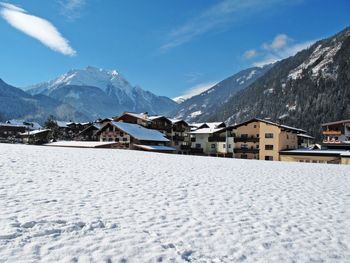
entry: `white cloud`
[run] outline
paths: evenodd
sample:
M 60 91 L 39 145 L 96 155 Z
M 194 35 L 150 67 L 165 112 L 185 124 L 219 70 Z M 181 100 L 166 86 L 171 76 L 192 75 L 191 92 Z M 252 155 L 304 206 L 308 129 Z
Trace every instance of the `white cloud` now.
M 14 5 L 0 2 L 0 16 L 4 18 L 10 25 L 26 34 L 31 37 L 35 38 L 48 47 L 53 50 L 61 53 L 65 55 L 69 55 L 71 56 L 76 54 L 76 51 L 70 47 L 69 43 L 52 24 L 48 21 L 42 18 L 29 14 L 23 9 Z
M 272 42 L 269 44 L 270 43 L 265 43 L 263 44 L 263 48 L 266 49 L 277 50 L 282 48 L 286 46 L 292 39 L 291 39 L 285 34 L 279 34 L 277 35 L 276 35 Z
M 250 49 L 252 50 L 247 50 L 243 55 L 244 58 L 246 59 L 250 59 L 256 56 L 257 55 L 257 51 L 254 49 Z
M 58 0 L 59 5 L 60 3 L 61 9 L 61 13 L 68 18 L 68 19 L 73 20 L 80 17 L 82 9 L 85 5 L 86 4 L 86 0 Z
M 181 95 L 172 99 L 175 101 L 181 101 L 186 100 L 192 97 L 200 94 L 205 91 L 209 89 L 218 83 L 217 81 L 213 81 L 211 82 L 207 82 L 198 84 L 190 88 Z
M 303 42 L 298 43 L 287 35 L 285 34 L 277 34 L 271 42 L 262 44 L 261 50 L 259 50 L 259 60 L 253 62 L 253 66 L 258 66 L 260 67 L 264 65 L 274 63 L 285 58 L 289 57 L 294 55 L 300 51 L 309 47 L 318 40 L 311 40 Z M 244 56 L 249 51 L 247 51 L 242 55 Z
M 186 43 L 201 35 L 218 28 L 221 28 L 230 24 L 235 20 L 254 13 L 265 11 L 270 8 L 275 7 L 278 5 L 284 5 L 297 4 L 301 2 L 301 0 L 296 0 L 292 3 L 288 0 L 263 0 L 265 1 L 257 0 L 221 0 L 220 2 L 203 11 L 203 12 L 189 20 L 181 26 L 171 31 L 168 35 L 167 41 L 160 47 L 161 51 L 166 51 Z

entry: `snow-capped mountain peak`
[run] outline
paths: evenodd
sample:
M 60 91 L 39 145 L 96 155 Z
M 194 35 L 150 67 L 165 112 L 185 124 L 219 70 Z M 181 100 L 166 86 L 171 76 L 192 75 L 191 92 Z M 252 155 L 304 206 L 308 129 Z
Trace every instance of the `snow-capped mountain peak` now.
M 114 87 L 115 89 L 130 90 L 133 88 L 126 79 L 120 75 L 118 71 L 114 70 L 107 70 L 89 66 L 84 69 L 73 69 L 62 75 L 53 80 L 29 87 L 28 89 L 36 91 L 36 90 L 40 93 L 45 89 L 52 91 L 63 86 L 71 85 L 96 87 L 100 89 L 105 92 L 111 87 Z

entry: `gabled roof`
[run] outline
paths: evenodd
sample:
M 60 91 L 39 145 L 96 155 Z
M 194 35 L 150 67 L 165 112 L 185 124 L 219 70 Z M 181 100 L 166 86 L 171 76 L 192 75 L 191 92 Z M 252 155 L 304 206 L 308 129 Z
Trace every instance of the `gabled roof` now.
M 306 131 L 302 129 L 297 128 L 285 125 L 276 123 L 268 120 L 258 118 L 254 118 L 247 121 L 234 125 L 233 124 L 233 128 L 238 128 L 238 127 L 246 125 L 252 122 L 261 122 L 272 125 L 282 128 L 297 131 L 302 133 L 306 133 Z
M 189 133 L 193 134 L 212 134 L 218 132 L 220 132 L 226 130 L 225 126 L 224 128 L 201 128 L 191 132 Z
M 68 127 L 67 122 L 63 121 L 56 121 L 57 125 L 61 128 L 67 128 Z
M 117 122 L 113 121 L 109 124 L 114 126 L 133 137 L 134 138 L 141 141 L 154 141 L 165 142 L 169 142 L 169 140 L 164 137 L 164 134 L 156 130 L 148 129 L 141 126 L 137 124 L 134 124 L 122 122 Z
M 145 113 L 140 113 L 128 112 L 124 112 L 122 115 L 117 118 L 118 119 L 119 119 L 125 115 L 128 115 L 139 119 L 146 120 L 147 122 L 148 118 L 148 115 Z
M 337 124 L 350 123 L 350 119 L 346 120 L 343 120 L 331 122 L 322 124 L 320 125 L 323 126 L 333 125 Z
M 135 144 L 134 146 L 143 150 L 159 152 L 163 151 L 167 152 L 171 151 L 175 151 L 176 149 L 172 147 L 165 146 L 159 145 L 137 145 Z
M 176 124 L 181 122 L 188 126 L 190 125 L 184 120 L 180 119 L 175 119 L 167 118 L 173 123 L 171 124 Z
M 28 132 L 21 133 L 20 136 L 31 136 L 40 134 L 45 133 L 47 133 L 51 131 L 50 129 L 44 129 L 42 130 L 35 130 Z

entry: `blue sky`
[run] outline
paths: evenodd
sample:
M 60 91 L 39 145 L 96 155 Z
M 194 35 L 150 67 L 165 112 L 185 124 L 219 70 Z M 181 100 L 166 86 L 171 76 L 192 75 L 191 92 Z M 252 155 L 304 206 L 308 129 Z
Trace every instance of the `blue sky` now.
M 54 0 L 50 1 L 34 0 L 3 0 L 0 9 L 1 56 L 0 71 L 0 78 L 15 86 L 22 87 L 51 79 L 73 68 L 84 68 L 89 65 L 109 69 L 116 69 L 134 85 L 138 85 L 157 94 L 173 97 L 205 88 L 245 68 L 255 65 L 260 65 L 292 55 L 316 40 L 330 36 L 350 25 L 350 0 L 344 0 L 216 0 L 189 1 L 185 0 L 121 0 Z

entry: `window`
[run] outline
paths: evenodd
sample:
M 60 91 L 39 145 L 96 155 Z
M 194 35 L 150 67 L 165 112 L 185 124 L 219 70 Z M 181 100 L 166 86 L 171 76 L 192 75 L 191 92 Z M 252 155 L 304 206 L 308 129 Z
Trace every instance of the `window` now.
M 265 133 L 265 138 L 273 138 L 273 133 Z
M 197 144 L 195 145 L 197 149 L 200 148 L 201 148 L 201 144 Z
M 273 145 L 265 145 L 265 150 L 273 150 Z
M 215 144 L 211 144 L 211 148 L 214 149 L 216 148 L 216 145 Z
M 273 156 L 265 156 L 265 160 L 269 161 L 273 161 Z
M 248 149 L 248 145 L 246 144 L 241 144 L 241 149 Z
M 254 125 L 254 128 L 257 128 L 257 125 Z
M 231 148 L 231 144 L 228 144 L 228 148 L 230 149 Z
M 289 135 L 287 133 L 287 139 L 289 139 Z
M 256 145 L 256 149 L 259 149 L 259 145 Z
M 259 134 L 256 134 L 256 138 L 259 138 Z
M 248 138 L 248 134 L 241 134 L 241 138 Z
M 119 138 L 115 138 L 115 142 L 119 142 Z
M 127 142 L 127 138 L 124 137 L 124 138 L 121 139 L 125 142 L 126 140 Z
M 226 147 L 226 145 L 224 143 L 223 146 L 224 150 Z
M 247 159 L 248 158 L 247 154 L 241 154 L 241 159 Z
M 124 135 L 124 133 L 122 132 L 120 132 L 120 137 L 123 137 Z

